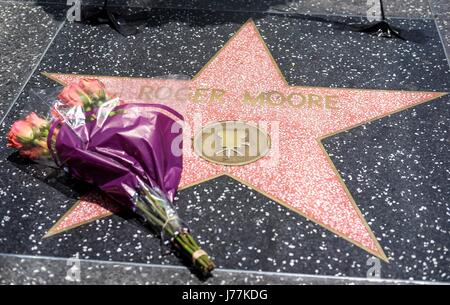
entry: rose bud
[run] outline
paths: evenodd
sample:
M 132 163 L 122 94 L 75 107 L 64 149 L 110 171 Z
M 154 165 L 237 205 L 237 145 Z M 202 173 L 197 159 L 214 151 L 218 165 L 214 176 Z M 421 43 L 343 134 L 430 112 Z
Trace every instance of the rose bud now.
M 23 157 L 25 157 L 31 159 L 36 159 L 42 156 L 47 155 L 49 154 L 48 149 L 45 148 L 40 146 L 35 146 L 28 149 L 23 149 L 19 150 L 20 155 Z
M 72 107 L 79 106 L 88 105 L 92 102 L 91 101 L 87 93 L 82 90 L 77 84 L 72 84 L 70 85 L 65 87 L 62 92 L 58 95 L 58 99 L 59 99 L 67 105 Z
M 25 121 L 29 122 L 34 128 L 41 129 L 48 128 L 49 126 L 49 122 L 44 119 L 38 116 L 36 113 L 32 112 L 25 118 Z
M 23 120 L 19 120 L 14 123 L 11 128 L 7 136 L 8 146 L 18 149 L 21 149 L 25 143 L 26 144 L 33 142 L 34 136 L 33 125 L 28 122 Z
M 79 85 L 82 90 L 88 94 L 88 95 L 93 96 L 96 98 L 101 98 L 105 96 L 105 87 L 103 83 L 98 80 L 94 78 L 84 78 L 80 80 Z

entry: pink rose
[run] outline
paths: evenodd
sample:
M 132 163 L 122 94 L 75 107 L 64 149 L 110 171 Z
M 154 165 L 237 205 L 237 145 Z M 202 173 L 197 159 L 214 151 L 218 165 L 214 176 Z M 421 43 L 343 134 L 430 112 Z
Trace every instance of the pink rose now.
M 44 119 L 38 116 L 36 113 L 32 112 L 26 117 L 25 121 L 29 122 L 34 128 L 41 129 L 49 126 L 49 123 Z
M 33 124 L 23 120 L 19 120 L 14 123 L 11 128 L 7 136 L 8 146 L 18 149 L 22 148 L 24 144 L 31 142 L 34 138 Z
M 34 146 L 28 149 L 21 149 L 19 152 L 21 156 L 31 159 L 36 159 L 44 155 L 48 154 L 48 150 L 40 146 Z
M 84 78 L 80 80 L 79 85 L 81 89 L 89 95 L 94 96 L 98 98 L 103 97 L 105 94 L 105 87 L 103 83 L 98 80 L 94 78 Z
M 72 84 L 70 85 L 65 87 L 62 91 L 58 96 L 58 99 L 65 103 L 67 105 L 72 107 L 79 106 L 83 106 L 84 102 L 85 101 L 89 101 L 89 98 L 87 94 L 80 88 L 78 84 Z

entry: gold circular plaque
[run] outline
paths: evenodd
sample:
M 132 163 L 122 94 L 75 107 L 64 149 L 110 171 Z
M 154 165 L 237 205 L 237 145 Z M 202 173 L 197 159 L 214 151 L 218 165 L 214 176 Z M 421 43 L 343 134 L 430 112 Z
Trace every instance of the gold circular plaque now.
M 270 138 L 268 134 L 256 126 L 242 121 L 222 121 L 209 124 L 203 127 L 200 131 L 195 134 L 193 141 L 193 148 L 195 153 L 202 158 L 210 162 L 219 164 L 232 166 L 245 165 L 256 161 L 266 155 L 270 149 Z

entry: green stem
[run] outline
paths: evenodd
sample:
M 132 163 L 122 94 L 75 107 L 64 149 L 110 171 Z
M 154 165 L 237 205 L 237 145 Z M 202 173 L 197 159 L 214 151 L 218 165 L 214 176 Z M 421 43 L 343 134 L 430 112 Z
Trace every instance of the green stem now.
M 191 234 L 181 228 L 178 218 L 173 221 L 168 221 L 169 217 L 167 214 L 167 209 L 172 207 L 167 206 L 168 203 L 154 194 L 149 193 L 148 190 L 143 190 L 143 193 L 136 202 L 136 207 L 143 213 L 146 218 L 156 230 L 164 231 L 165 235 L 172 237 L 171 241 L 174 246 L 182 251 L 187 256 L 192 259 L 195 252 L 200 251 L 200 247 L 194 239 Z M 205 274 L 207 274 L 214 269 L 214 265 L 206 253 L 205 254 L 193 260 L 193 264 Z

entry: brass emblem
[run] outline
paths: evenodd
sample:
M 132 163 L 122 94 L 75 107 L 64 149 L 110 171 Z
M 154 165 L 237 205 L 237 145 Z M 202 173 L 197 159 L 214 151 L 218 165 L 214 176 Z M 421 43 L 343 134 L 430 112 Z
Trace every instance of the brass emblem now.
M 199 156 L 211 162 L 223 165 L 235 166 L 248 164 L 256 161 L 264 156 L 269 152 L 270 146 L 270 138 L 268 134 L 256 126 L 242 121 L 223 121 L 209 124 L 204 127 L 194 135 L 193 144 L 194 152 Z

